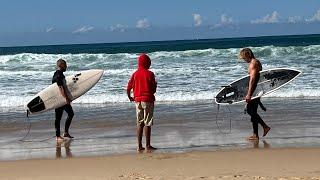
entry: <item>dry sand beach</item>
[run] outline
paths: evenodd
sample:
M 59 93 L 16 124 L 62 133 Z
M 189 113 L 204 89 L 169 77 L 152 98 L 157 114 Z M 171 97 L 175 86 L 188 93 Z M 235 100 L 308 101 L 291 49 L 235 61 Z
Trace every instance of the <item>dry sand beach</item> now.
M 38 159 L 6 162 L 0 162 L 0 179 L 5 180 L 41 180 L 45 179 L 52 180 L 58 179 L 79 180 L 130 179 L 215 179 L 219 179 L 223 180 L 234 179 L 240 180 L 261 179 L 273 179 L 282 180 L 289 179 L 293 180 L 308 179 L 320 179 L 320 168 L 319 164 L 320 158 L 320 149 L 316 148 L 295 148 L 291 149 L 252 149 L 224 151 L 176 153 L 150 153 L 112 156 L 51 160 Z

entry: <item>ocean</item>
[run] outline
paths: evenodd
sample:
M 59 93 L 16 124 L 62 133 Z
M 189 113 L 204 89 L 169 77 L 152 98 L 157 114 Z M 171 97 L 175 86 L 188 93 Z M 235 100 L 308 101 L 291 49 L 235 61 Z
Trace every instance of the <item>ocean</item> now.
M 301 35 L 299 36 L 282 36 L 247 38 L 239 38 L 204 40 L 194 40 L 176 41 L 129 43 L 69 45 L 14 47 L 0 48 L 0 110 L 5 111 L 18 111 L 23 110 L 23 105 L 34 95 L 49 85 L 55 68 L 56 59 L 62 58 L 66 60 L 69 67 L 66 76 L 87 69 L 104 69 L 104 75 L 99 83 L 89 92 L 84 96 L 78 99 L 73 103 L 80 104 L 112 104 L 129 102 L 124 91 L 128 80 L 137 67 L 137 58 L 140 52 L 148 53 L 152 60 L 151 70 L 155 73 L 158 84 L 158 89 L 156 95 L 157 103 L 170 103 L 208 100 L 213 99 L 219 88 L 247 74 L 247 64 L 238 60 L 237 56 L 242 47 L 250 47 L 263 65 L 263 70 L 283 67 L 294 68 L 302 71 L 302 75 L 285 88 L 269 95 L 269 97 L 292 98 L 320 98 L 320 83 L 319 79 L 320 65 L 320 35 Z
M 61 149 L 65 149 L 66 153 L 62 153 L 62 157 L 96 156 L 113 154 L 136 153 L 135 120 L 135 105 L 129 102 L 126 95 L 126 86 L 131 74 L 137 69 L 137 58 L 140 53 L 148 53 L 152 60 L 151 70 L 155 73 L 158 84 L 154 117 L 155 124 L 152 129 L 152 144 L 160 149 L 156 152 L 181 152 L 197 150 L 207 150 L 249 148 L 261 148 L 320 147 L 320 124 L 319 117 L 320 83 L 319 79 L 320 65 L 320 35 L 302 35 L 298 36 L 283 36 L 202 40 L 101 44 L 41 46 L 0 48 L 0 160 L 12 160 L 42 158 L 61 158 Z M 247 64 L 237 58 L 239 51 L 244 47 L 250 47 L 261 62 L 264 70 L 283 67 L 292 68 L 302 71 L 301 75 L 289 84 L 275 92 L 261 99 L 267 108 L 267 112 L 258 111 L 261 116 L 271 128 L 270 134 L 257 143 L 245 141 L 252 131 L 250 117 L 244 113 L 244 104 L 220 107 L 219 111 L 213 101 L 216 94 L 221 87 L 247 74 Z M 65 142 L 63 146 L 56 144 L 54 138 L 54 112 L 52 111 L 26 118 L 24 104 L 40 91 L 50 85 L 56 62 L 60 57 L 68 62 L 68 71 L 64 74 L 71 75 L 82 70 L 93 69 L 104 69 L 104 75 L 97 85 L 87 93 L 72 103 L 75 113 L 70 132 L 76 138 L 70 142 Z M 65 115 L 61 124 L 63 128 Z

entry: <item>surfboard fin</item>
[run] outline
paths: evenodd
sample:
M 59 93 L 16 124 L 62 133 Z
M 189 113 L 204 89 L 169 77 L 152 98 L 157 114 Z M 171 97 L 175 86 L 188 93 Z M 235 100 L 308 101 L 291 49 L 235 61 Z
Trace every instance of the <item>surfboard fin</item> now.
M 229 85 L 225 85 L 220 87 L 224 88 L 231 88 L 233 86 Z
M 261 97 L 264 93 L 265 92 L 261 91 L 256 95 L 259 97 Z
M 232 99 L 231 101 L 227 101 L 228 104 L 232 104 L 233 103 Z

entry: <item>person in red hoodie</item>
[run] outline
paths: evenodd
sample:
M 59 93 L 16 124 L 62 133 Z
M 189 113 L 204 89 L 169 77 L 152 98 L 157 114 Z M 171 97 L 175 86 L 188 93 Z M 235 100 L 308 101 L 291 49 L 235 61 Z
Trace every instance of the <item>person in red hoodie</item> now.
M 155 150 L 157 148 L 152 147 L 150 142 L 151 140 L 151 127 L 153 124 L 153 116 L 155 96 L 154 95 L 156 91 L 157 86 L 157 82 L 156 82 L 154 73 L 149 70 L 151 63 L 149 56 L 145 54 L 141 54 L 138 59 L 138 68 L 132 75 L 128 83 L 127 88 L 127 93 L 128 97 L 131 102 L 135 101 L 136 108 L 137 124 L 137 131 L 138 147 L 137 151 L 142 151 L 145 149 L 142 144 L 143 129 L 145 134 L 146 140 L 146 150 L 149 151 Z M 131 96 L 131 90 L 133 90 L 134 97 Z

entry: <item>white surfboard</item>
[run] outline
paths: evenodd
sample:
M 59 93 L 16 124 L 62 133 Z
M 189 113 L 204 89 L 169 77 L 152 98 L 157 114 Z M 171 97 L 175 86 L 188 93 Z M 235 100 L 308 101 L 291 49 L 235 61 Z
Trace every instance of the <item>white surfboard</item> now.
M 42 113 L 62 106 L 66 104 L 66 99 L 62 95 L 56 82 L 43 90 L 34 96 L 30 101 L 26 103 L 25 107 L 29 112 L 31 114 Z M 74 75 L 68 76 L 66 78 L 66 83 L 68 91 L 69 97 L 74 100 L 86 93 L 88 91 L 99 81 L 103 74 L 103 70 L 87 70 L 81 72 Z
M 265 70 L 260 72 L 260 78 L 258 83 L 256 89 L 253 94 L 253 99 L 263 96 L 275 91 L 280 88 L 294 80 L 302 72 L 294 69 L 284 68 L 276 68 L 274 69 Z M 233 104 L 243 102 L 245 101 L 245 97 L 247 93 L 248 85 L 250 77 L 248 75 L 246 76 L 234 81 L 228 85 L 223 87 L 218 93 L 215 98 L 215 102 L 218 104 Z

